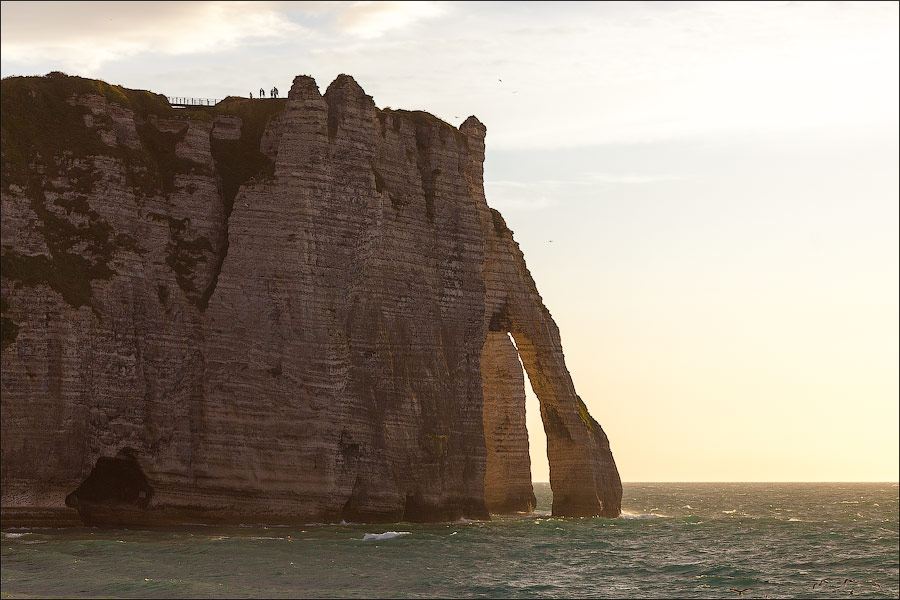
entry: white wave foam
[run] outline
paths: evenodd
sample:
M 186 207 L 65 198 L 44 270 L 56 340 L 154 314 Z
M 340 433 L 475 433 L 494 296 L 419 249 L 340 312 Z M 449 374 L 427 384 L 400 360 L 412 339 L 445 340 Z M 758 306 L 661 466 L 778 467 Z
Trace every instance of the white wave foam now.
M 10 539 L 15 539 L 20 538 L 28 534 L 26 533 L 3 533 L 3 538 Z
M 623 511 L 619 518 L 626 519 L 654 519 L 663 517 L 666 515 L 656 514 L 645 514 L 625 512 Z
M 378 534 L 372 533 L 367 533 L 363 536 L 362 540 L 381 540 L 392 539 L 411 534 L 411 532 L 400 532 L 391 531 L 382 533 Z
M 461 518 L 457 520 L 452 522 L 452 523 L 457 524 L 461 524 L 474 523 L 478 521 L 474 520 L 465 518 Z

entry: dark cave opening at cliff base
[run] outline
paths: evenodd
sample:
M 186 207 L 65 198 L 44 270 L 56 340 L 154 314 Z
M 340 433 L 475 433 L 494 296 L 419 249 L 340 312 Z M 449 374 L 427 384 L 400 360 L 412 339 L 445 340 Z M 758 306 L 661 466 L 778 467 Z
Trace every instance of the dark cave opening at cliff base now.
M 137 461 L 130 456 L 121 455 L 116 457 L 100 457 L 88 476 L 65 500 L 66 505 L 77 509 L 85 525 L 94 525 L 96 508 L 107 509 L 102 512 L 132 511 L 144 509 L 148 506 L 154 491 Z
M 506 514 L 520 512 L 532 512 L 536 505 L 531 476 L 531 463 L 526 415 L 525 374 L 517 349 L 509 333 L 501 329 L 497 330 L 493 328 L 487 334 L 482 352 L 483 421 L 486 451 L 486 464 L 484 485 L 485 503 L 489 512 L 496 514 Z

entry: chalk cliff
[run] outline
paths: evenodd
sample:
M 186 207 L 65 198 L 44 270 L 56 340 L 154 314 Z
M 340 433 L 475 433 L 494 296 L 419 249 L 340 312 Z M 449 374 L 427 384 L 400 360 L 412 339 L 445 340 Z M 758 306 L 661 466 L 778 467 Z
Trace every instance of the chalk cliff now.
M 161 96 L 54 73 L 42 78 L 9 78 L 2 82 L 2 502 L 4 522 L 33 522 L 77 514 L 85 523 L 150 525 L 186 522 L 428 521 L 488 517 L 488 509 L 501 512 L 533 509 L 520 357 L 537 395 L 548 440 L 554 515 L 618 516 L 622 488 L 606 435 L 576 394 L 564 362 L 560 337 L 502 217 L 485 203 L 482 176 L 486 128 L 472 116 L 457 129 L 427 113 L 379 109 L 350 76 L 340 75 L 322 95 L 311 77 L 296 77 L 287 99 L 229 99 L 205 109 L 173 109 Z

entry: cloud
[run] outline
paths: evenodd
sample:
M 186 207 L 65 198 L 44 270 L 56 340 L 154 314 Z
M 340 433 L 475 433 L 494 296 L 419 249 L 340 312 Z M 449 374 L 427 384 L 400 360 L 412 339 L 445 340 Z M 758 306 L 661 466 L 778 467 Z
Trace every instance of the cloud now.
M 402 28 L 420 20 L 439 16 L 445 13 L 445 9 L 440 3 L 417 1 L 392 1 L 380 2 L 368 1 L 359 1 L 351 4 L 338 13 L 336 24 L 339 31 L 363 38 L 374 38 L 379 37 L 391 30 Z
M 585 188 L 599 188 L 605 185 L 639 185 L 687 180 L 689 177 L 669 175 L 651 175 L 604 173 L 597 172 L 585 174 L 573 179 L 544 179 L 528 181 L 514 180 L 486 180 L 484 185 L 489 205 L 499 209 L 519 209 L 536 210 L 558 205 L 571 199 L 585 199 Z
M 476 114 L 488 127 L 488 146 L 493 149 L 581 146 L 680 139 L 704 139 L 830 129 L 854 130 L 897 123 L 897 3 L 817 4 L 613 3 L 538 3 L 461 5 L 437 5 L 447 12 L 439 18 L 421 19 L 410 26 L 396 26 L 388 35 L 377 20 L 390 13 L 389 4 L 355 4 L 334 26 L 347 35 L 321 43 L 308 51 L 310 67 L 323 82 L 342 72 L 352 73 L 379 104 L 426 110 L 456 124 L 458 115 Z M 414 8 L 402 18 L 413 18 Z
M 686 180 L 688 177 L 669 175 L 648 175 L 605 173 L 588 173 L 576 179 L 565 180 L 545 179 L 529 181 L 497 180 L 490 181 L 491 185 L 518 188 L 577 186 L 587 186 L 599 184 L 644 184 Z
M 682 139 L 729 139 L 773 133 L 896 128 L 898 108 L 897 3 L 603 3 L 267 2 L 2 3 L 3 74 L 41 74 L 54 69 L 144 87 L 152 84 L 164 89 L 199 89 L 197 71 L 216 74 L 205 79 L 198 95 L 244 94 L 242 82 L 260 78 L 287 83 L 298 73 L 311 74 L 324 86 L 340 73 L 351 73 L 380 106 L 423 109 L 455 123 L 474 113 L 487 125 L 489 149 L 572 147 Z
M 688 178 L 682 176 L 666 175 L 645 175 L 625 174 L 595 173 L 586 176 L 585 184 L 599 183 L 620 184 L 644 184 L 675 181 L 682 181 Z
M 27 64 L 51 60 L 62 63 L 59 67 L 82 73 L 94 72 L 107 62 L 130 57 L 142 53 L 156 53 L 170 56 L 224 51 L 243 44 L 265 43 L 303 32 L 303 28 L 282 16 L 277 3 L 258 2 L 3 2 L 2 7 L 2 51 L 4 60 Z M 53 19 L 44 17 L 52 13 Z

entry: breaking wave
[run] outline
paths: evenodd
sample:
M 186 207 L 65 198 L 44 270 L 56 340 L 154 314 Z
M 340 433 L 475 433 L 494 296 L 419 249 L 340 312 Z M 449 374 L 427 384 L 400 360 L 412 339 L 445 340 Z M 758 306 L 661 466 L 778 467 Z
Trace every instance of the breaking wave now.
M 656 514 L 652 513 L 646 514 L 648 513 L 632 513 L 623 511 L 619 518 L 626 519 L 655 519 L 664 517 L 667 515 Z
M 381 540 L 392 539 L 411 534 L 411 532 L 407 532 L 405 531 L 401 532 L 389 531 L 390 532 L 379 533 L 381 534 L 372 533 L 368 533 L 364 535 L 362 539 L 365 541 L 370 540 Z

